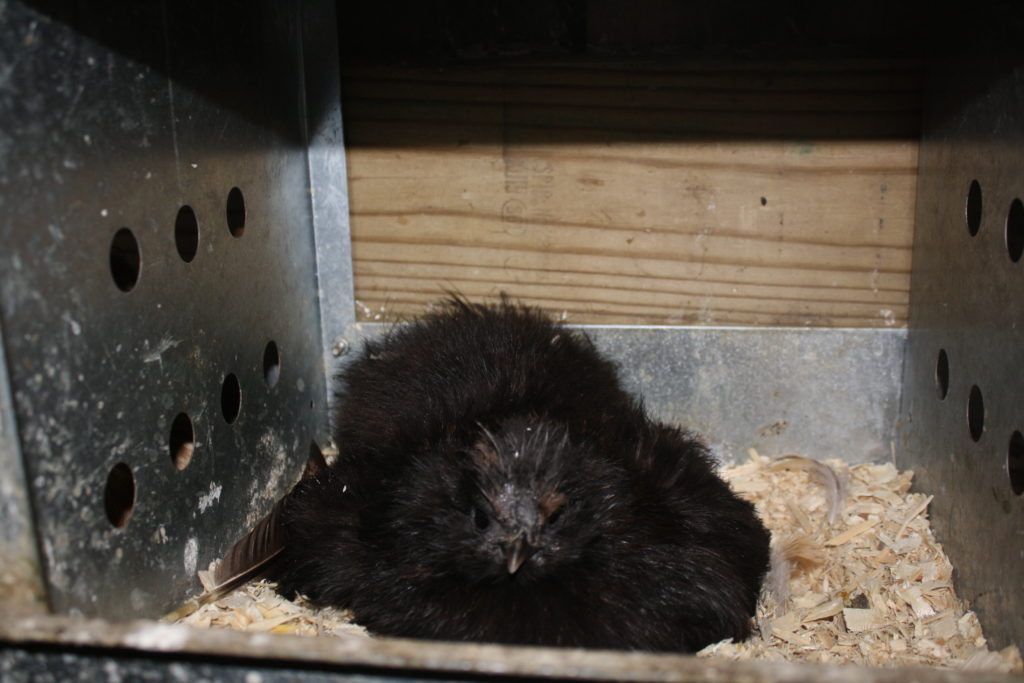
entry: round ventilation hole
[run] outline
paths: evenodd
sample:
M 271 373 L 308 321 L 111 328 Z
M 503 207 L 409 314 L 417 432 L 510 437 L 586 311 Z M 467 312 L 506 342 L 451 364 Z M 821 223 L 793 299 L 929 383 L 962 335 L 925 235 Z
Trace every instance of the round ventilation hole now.
M 979 441 L 983 433 L 985 416 L 983 399 L 981 391 L 977 385 L 973 385 L 970 391 L 968 400 L 967 413 L 968 426 L 970 435 L 975 442 Z
M 133 289 L 137 282 L 140 274 L 141 256 L 139 245 L 132 231 L 125 227 L 117 231 L 111 243 L 109 258 L 109 263 L 111 274 L 116 285 L 121 291 L 127 292 Z
M 227 423 L 231 424 L 236 420 L 239 414 L 241 405 L 241 390 L 239 382 L 235 374 L 227 374 L 222 384 L 221 400 L 222 414 Z
M 169 445 L 170 457 L 176 469 L 181 470 L 188 466 L 195 449 L 195 434 L 192 422 L 187 413 L 179 413 L 174 419 L 171 426 Z
M 1015 431 L 1011 437 L 1008 450 L 1008 471 L 1012 490 L 1017 495 L 1024 493 L 1024 435 L 1019 431 Z
M 242 236 L 245 230 L 246 214 L 246 210 L 244 198 L 241 191 L 238 187 L 233 187 L 229 192 L 226 207 L 226 215 L 228 227 L 231 234 L 237 238 Z
M 274 341 L 269 341 L 265 348 L 263 356 L 263 371 L 266 384 L 269 388 L 273 388 L 278 382 L 280 375 L 280 360 L 278 348 Z
M 972 180 L 969 187 L 965 207 L 966 228 L 971 236 L 976 235 L 980 228 L 982 216 L 982 193 L 980 183 L 976 180 Z
M 949 383 L 949 366 L 948 355 L 944 349 L 940 349 L 938 355 L 936 364 L 935 377 L 939 400 L 945 399 L 948 393 Z
M 1018 262 L 1024 251 L 1024 205 L 1021 200 L 1015 198 L 1011 204 L 1006 220 L 1005 231 L 1005 241 L 1009 256 L 1012 262 Z
M 106 515 L 111 524 L 116 527 L 124 527 L 132 512 L 134 506 L 136 493 L 134 477 L 130 467 L 123 462 L 119 462 L 111 470 L 108 475 L 104 491 L 104 503 Z
M 187 263 L 193 260 L 197 254 L 199 243 L 199 228 L 197 218 L 191 206 L 185 205 L 179 209 L 175 222 L 175 243 L 180 257 Z

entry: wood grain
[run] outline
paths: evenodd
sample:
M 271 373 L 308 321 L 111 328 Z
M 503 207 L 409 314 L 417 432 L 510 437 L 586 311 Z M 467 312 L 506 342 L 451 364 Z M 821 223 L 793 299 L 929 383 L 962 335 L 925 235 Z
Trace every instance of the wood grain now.
M 649 65 L 588 63 L 447 68 L 350 67 L 344 71 L 345 114 L 357 313 L 360 320 L 389 319 L 418 312 L 448 288 L 478 300 L 504 292 L 562 314 L 575 323 L 842 326 L 906 325 L 916 179 L 920 73 L 914 64 Z

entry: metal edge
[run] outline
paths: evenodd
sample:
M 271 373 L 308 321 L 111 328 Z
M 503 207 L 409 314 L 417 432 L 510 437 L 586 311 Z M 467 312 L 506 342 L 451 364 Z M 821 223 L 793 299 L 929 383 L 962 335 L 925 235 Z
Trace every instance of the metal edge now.
M 914 680 L 924 683 L 1001 683 L 1020 680 L 1019 676 L 990 672 L 962 672 L 922 667 L 891 669 L 756 660 L 736 661 L 690 655 L 473 644 L 381 638 L 319 638 L 199 628 L 145 621 L 116 622 L 45 616 L 0 622 L 0 640 L 23 647 L 59 645 L 68 648 L 96 648 L 110 653 L 110 649 L 167 656 L 184 661 L 215 657 L 252 667 L 253 662 L 296 670 L 315 668 L 360 670 L 380 675 L 384 672 L 407 676 L 425 672 L 465 679 L 499 676 L 600 680 L 733 682 L 805 681 L 898 682 Z
M 323 0 L 305 0 L 301 6 L 303 80 L 308 128 L 307 150 L 316 257 L 324 372 L 327 378 L 327 394 L 324 405 L 331 405 L 331 374 L 337 359 L 345 350 L 342 346 L 346 330 L 354 321 L 354 295 L 346 162 L 341 111 L 341 79 L 338 55 L 337 25 L 334 4 Z M 323 433 L 329 432 L 325 418 Z
M 46 609 L 46 596 L 35 530 L 34 516 L 28 494 L 28 484 L 23 464 L 7 369 L 3 330 L 0 321 L 0 502 L 0 596 L 0 603 L 8 610 L 14 606 L 32 611 L 40 611 Z

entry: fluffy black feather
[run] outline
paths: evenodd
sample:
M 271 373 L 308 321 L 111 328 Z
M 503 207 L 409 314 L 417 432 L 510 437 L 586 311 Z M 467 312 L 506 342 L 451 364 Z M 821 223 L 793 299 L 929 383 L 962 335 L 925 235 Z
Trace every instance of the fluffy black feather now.
M 367 342 L 362 354 L 342 372 L 335 437 L 341 454 L 329 469 L 300 482 L 281 511 L 288 538 L 276 578 L 283 594 L 303 593 L 316 604 L 351 608 L 357 621 L 378 634 L 439 639 L 626 649 L 692 651 L 723 638 L 746 638 L 769 556 L 769 537 L 750 505 L 736 497 L 715 473 L 707 451 L 690 433 L 648 420 L 639 402 L 622 390 L 613 364 L 601 357 L 584 335 L 556 326 L 538 311 L 508 303 L 474 306 L 456 298 L 418 322 L 396 328 L 380 340 Z

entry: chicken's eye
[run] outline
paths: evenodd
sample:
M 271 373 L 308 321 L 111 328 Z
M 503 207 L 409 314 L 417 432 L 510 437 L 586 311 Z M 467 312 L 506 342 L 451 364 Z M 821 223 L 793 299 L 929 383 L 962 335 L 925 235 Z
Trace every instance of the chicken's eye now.
M 561 516 L 565 506 L 561 505 L 550 513 L 547 517 L 545 521 L 545 525 L 552 525 L 556 523 Z
M 478 506 L 474 506 L 472 513 L 474 523 L 477 529 L 481 531 L 487 529 L 490 524 L 490 520 L 487 514 Z

